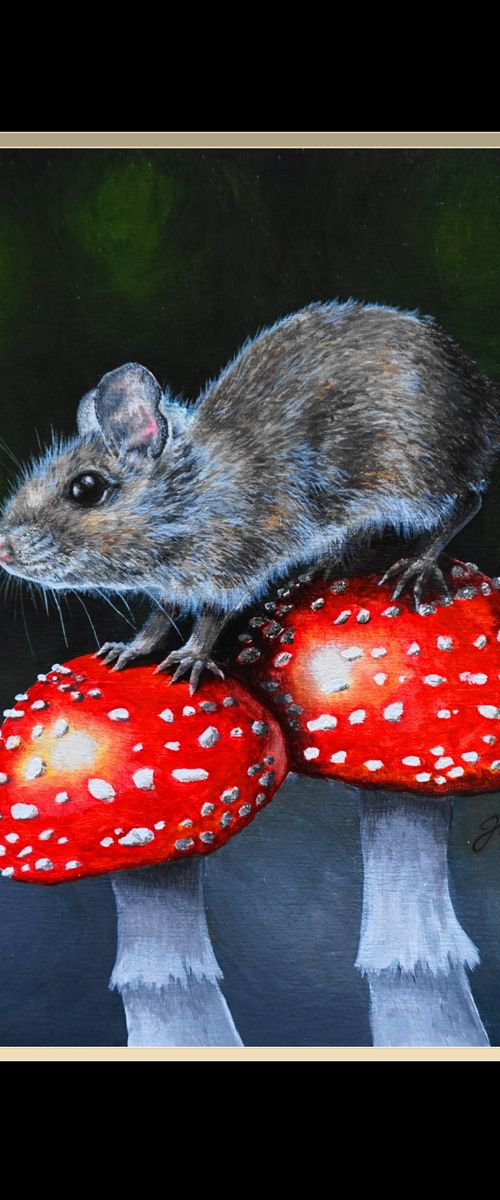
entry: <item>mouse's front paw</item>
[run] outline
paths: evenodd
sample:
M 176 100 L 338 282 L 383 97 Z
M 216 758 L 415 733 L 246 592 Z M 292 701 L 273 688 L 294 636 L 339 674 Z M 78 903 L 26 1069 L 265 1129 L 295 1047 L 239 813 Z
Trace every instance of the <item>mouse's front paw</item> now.
M 175 670 L 170 682 L 174 683 L 189 673 L 189 686 L 191 695 L 195 692 L 199 684 L 203 671 L 207 670 L 224 679 L 224 674 L 220 667 L 209 657 L 204 653 L 202 649 L 188 644 L 171 652 L 156 668 L 155 673 Z
M 109 641 L 103 644 L 95 654 L 94 657 L 100 657 L 105 665 L 115 664 L 112 669 L 116 671 L 121 670 L 135 661 L 144 654 L 144 650 L 134 643 L 114 642 Z
M 397 583 L 392 594 L 392 599 L 396 600 L 406 591 L 412 591 L 416 609 L 425 601 L 425 597 L 429 591 L 441 596 L 451 598 L 450 590 L 444 574 L 434 557 L 423 555 L 415 559 L 405 558 L 399 560 L 390 567 L 379 581 L 380 585 L 391 579 L 397 579 Z

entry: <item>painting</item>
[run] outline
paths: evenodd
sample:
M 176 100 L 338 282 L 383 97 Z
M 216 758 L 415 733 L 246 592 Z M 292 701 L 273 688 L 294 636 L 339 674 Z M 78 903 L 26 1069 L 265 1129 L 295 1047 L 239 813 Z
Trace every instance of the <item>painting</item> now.
M 500 717 L 500 576 L 496 410 L 500 362 L 497 330 L 500 149 L 252 148 L 0 149 L 1 579 L 4 725 L 0 744 L 1 1046 L 164 1046 L 327 1047 L 500 1045 L 500 915 L 497 721 Z

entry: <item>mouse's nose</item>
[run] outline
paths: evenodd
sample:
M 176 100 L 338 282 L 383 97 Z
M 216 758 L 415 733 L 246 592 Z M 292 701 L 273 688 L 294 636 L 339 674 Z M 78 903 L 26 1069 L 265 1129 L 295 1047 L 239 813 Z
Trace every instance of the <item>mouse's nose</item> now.
M 0 562 L 8 562 L 12 561 L 12 549 L 10 544 L 8 540 L 5 536 L 0 534 Z

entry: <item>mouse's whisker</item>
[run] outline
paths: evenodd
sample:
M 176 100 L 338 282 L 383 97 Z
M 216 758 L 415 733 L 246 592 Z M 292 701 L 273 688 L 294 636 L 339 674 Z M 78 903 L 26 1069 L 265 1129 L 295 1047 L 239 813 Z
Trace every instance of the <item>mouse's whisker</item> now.
M 98 637 L 96 629 L 91 616 L 87 607 L 81 596 L 73 588 L 70 594 L 74 596 L 79 602 L 83 608 L 86 614 L 88 621 L 93 633 L 97 647 L 99 648 L 101 644 L 101 639 Z
M 56 592 L 52 587 L 51 594 L 59 614 L 60 622 L 64 640 L 66 647 L 69 648 L 69 644 L 68 640 L 61 607 Z
M 167 619 L 175 630 L 181 642 L 184 641 L 180 630 L 177 624 L 174 619 L 171 615 L 163 606 L 153 594 L 148 592 L 147 594 L 149 598 L 159 609 Z
M 98 596 L 106 603 L 135 631 L 136 629 L 136 624 L 129 620 L 121 610 L 114 604 L 106 593 L 100 589 L 96 587 L 95 590 Z
M 21 607 L 22 618 L 25 632 L 28 643 L 32 657 L 36 659 L 36 657 L 31 640 L 28 629 L 25 612 L 24 603 L 23 589 L 21 584 L 18 590 L 19 591 Z
M 11 448 L 2 436 L 0 436 L 0 447 L 8 456 L 12 462 L 18 470 L 22 470 L 22 465 L 20 461 Z

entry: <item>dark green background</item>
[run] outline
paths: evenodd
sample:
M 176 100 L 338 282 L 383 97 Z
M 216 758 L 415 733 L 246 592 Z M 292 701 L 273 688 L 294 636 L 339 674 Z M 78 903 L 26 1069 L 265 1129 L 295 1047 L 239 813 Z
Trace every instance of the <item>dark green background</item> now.
M 257 329 L 309 301 L 353 297 L 431 312 L 489 374 L 500 380 L 500 152 L 491 150 L 155 151 L 4 151 L 0 152 L 0 395 L 2 436 L 14 454 L 25 460 L 55 429 L 73 433 L 77 400 L 106 371 L 130 359 L 141 361 L 178 392 L 191 399 Z M 207 863 L 209 917 L 229 1001 L 244 1041 L 255 1044 L 366 1044 L 369 1040 L 365 986 L 352 969 L 360 915 L 361 879 L 355 793 L 332 784 L 291 780 L 260 819 Z M 122 1044 L 126 1039 L 120 1001 L 105 990 L 114 955 L 114 908 L 108 881 L 104 878 L 47 889 L 1 882 L 0 963 L 0 1042 L 6 1044 Z M 474 976 L 474 993 L 493 1042 L 500 1042 L 500 839 L 475 856 L 470 845 L 482 819 L 500 807 L 496 796 L 457 805 L 451 841 L 452 892 L 459 917 L 482 951 L 482 964 Z M 47 615 L 19 597 L 2 608 L 2 708 L 53 660 L 69 656 L 55 611 Z M 455 551 L 499 574 L 499 475 L 493 481 L 481 514 L 455 543 Z M 71 654 L 93 649 L 92 633 L 75 598 L 63 608 Z M 100 638 L 127 635 L 127 627 L 96 601 L 89 604 Z M 9 485 L 9 455 L 0 455 L 0 492 Z

